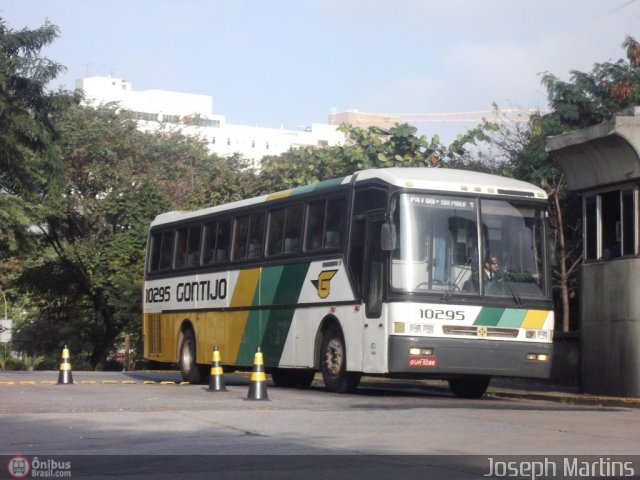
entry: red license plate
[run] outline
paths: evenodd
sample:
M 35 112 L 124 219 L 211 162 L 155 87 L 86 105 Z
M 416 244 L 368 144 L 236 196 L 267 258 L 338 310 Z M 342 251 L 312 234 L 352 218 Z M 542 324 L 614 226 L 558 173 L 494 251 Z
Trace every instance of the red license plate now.
M 409 367 L 433 367 L 437 366 L 437 357 L 433 356 L 413 356 L 409 358 L 408 363 Z

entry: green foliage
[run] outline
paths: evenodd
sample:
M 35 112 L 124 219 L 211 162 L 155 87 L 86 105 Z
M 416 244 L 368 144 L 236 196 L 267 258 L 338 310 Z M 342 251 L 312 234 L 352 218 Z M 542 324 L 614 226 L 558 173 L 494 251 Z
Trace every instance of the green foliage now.
M 40 56 L 41 49 L 52 42 L 57 36 L 58 28 L 48 23 L 34 30 L 24 29 L 17 31 L 10 29 L 0 18 L 0 193 L 0 248 L 15 251 L 26 247 L 26 229 L 29 224 L 29 209 L 31 197 L 40 195 L 45 191 L 55 187 L 60 177 L 59 163 L 53 143 L 56 135 L 49 116 L 72 100 L 70 96 L 60 94 L 50 94 L 45 91 L 46 84 L 62 70 L 62 66 Z
M 40 56 L 41 49 L 52 42 L 57 36 L 58 28 L 48 22 L 41 27 L 34 30 L 24 29 L 17 31 L 11 30 L 0 18 L 0 132 L 0 191 L 14 193 L 23 193 L 39 192 L 49 187 L 59 172 L 52 141 L 55 137 L 54 130 L 50 122 L 49 115 L 59 107 L 63 97 L 45 92 L 45 85 L 57 76 L 63 67 L 47 59 Z
M 254 190 L 254 175 L 246 171 L 240 158 L 221 159 L 208 154 L 204 143 L 175 131 L 141 132 L 127 113 L 119 111 L 117 105 L 105 105 L 96 109 L 73 105 L 52 118 L 60 137 L 56 145 L 63 171 L 61 187 L 40 197 L 30 210 L 32 224 L 41 226 L 40 231 L 32 236 L 36 250 L 25 257 L 21 274 L 15 283 L 30 298 L 34 306 L 21 322 L 15 341 L 23 351 L 53 353 L 66 343 L 75 352 L 91 352 L 88 359 L 93 367 L 104 368 L 108 353 L 122 332 L 140 331 L 142 278 L 147 231 L 150 222 L 159 213 L 173 209 L 198 208 L 216 202 L 225 202 L 243 197 Z
M 550 193 L 550 222 L 558 232 L 559 267 L 555 273 L 554 286 L 558 294 L 558 318 L 562 320 L 562 328 L 566 331 L 578 324 L 571 319 L 571 310 L 576 308 L 570 302 L 577 284 L 576 273 L 581 260 L 582 243 L 581 214 L 581 203 L 578 195 L 567 193 L 563 170 L 546 154 L 545 145 L 547 137 L 594 125 L 606 120 L 625 108 L 640 104 L 640 44 L 630 36 L 623 41 L 626 57 L 615 62 L 596 63 L 590 73 L 575 71 L 571 72 L 570 80 L 566 82 L 549 73 L 543 74 L 542 83 L 546 88 L 552 109 L 550 113 L 533 115 L 525 126 L 503 126 L 491 136 L 491 145 L 503 158 L 511 174 L 515 177 L 539 185 Z
M 569 83 L 562 81 L 552 74 L 546 73 L 542 78 L 542 83 L 546 87 L 550 104 L 554 111 L 549 115 L 556 118 L 560 123 L 564 131 L 582 128 L 599 123 L 610 118 L 615 113 L 627 107 L 640 104 L 640 44 L 632 37 L 628 36 L 622 45 L 626 50 L 627 59 L 621 59 L 615 62 L 596 63 L 590 73 L 572 71 Z
M 372 168 L 397 167 L 433 167 L 446 166 L 452 162 L 460 161 L 468 146 L 486 138 L 486 132 L 495 127 L 487 122 L 460 136 L 448 147 L 441 144 L 439 137 L 435 135 L 430 139 L 423 135 L 416 136 L 417 129 L 407 124 L 398 124 L 387 131 L 374 127 L 364 129 L 344 124 L 341 129 L 346 135 L 347 140 L 345 145 L 321 149 L 309 147 L 293 150 L 279 156 L 270 157 L 263 160 L 259 181 L 263 193 L 290 188 L 352 174 L 357 171 Z

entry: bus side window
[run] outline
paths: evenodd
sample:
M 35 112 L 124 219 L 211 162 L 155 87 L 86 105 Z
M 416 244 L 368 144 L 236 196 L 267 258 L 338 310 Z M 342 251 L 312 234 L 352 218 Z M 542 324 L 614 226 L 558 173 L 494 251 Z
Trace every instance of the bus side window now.
M 249 230 L 250 216 L 248 215 L 235 218 L 234 231 L 234 235 L 232 255 L 232 260 L 238 260 L 246 258 L 247 254 L 247 245 Z
M 221 220 L 218 224 L 217 238 L 216 243 L 214 258 L 214 263 L 219 263 L 227 261 L 229 257 L 229 251 L 231 231 L 231 220 Z
M 387 190 L 376 187 L 366 187 L 356 190 L 354 205 L 354 214 L 357 215 L 369 211 L 387 208 L 388 198 Z
M 204 265 L 214 263 L 216 256 L 216 239 L 218 222 L 210 222 L 205 225 L 204 230 L 204 236 L 203 257 L 202 261 Z
M 283 248 L 283 238 L 285 227 L 286 211 L 285 207 L 277 210 L 272 210 L 269 215 L 268 236 L 267 255 L 270 256 L 282 254 Z
M 187 266 L 189 267 L 198 266 L 200 263 L 200 255 L 201 233 L 201 228 L 199 225 L 190 227 L 188 232 L 187 247 Z
M 343 246 L 344 229 L 346 221 L 346 200 L 343 196 L 324 200 L 317 200 L 308 203 L 304 251 L 315 251 L 323 249 L 334 249 Z
M 251 259 L 260 258 L 262 255 L 262 250 L 264 239 L 264 235 L 265 215 L 263 211 L 259 213 L 253 214 L 252 213 L 249 230 L 249 241 L 247 258 Z
M 149 249 L 150 249 L 149 257 L 148 272 L 154 272 L 159 270 L 160 259 L 161 249 L 161 244 L 162 234 L 153 234 L 151 238 L 150 245 Z
M 286 217 L 284 235 L 284 253 L 287 254 L 297 253 L 299 251 L 300 239 L 302 231 L 303 209 L 303 204 L 298 204 L 287 207 L 286 212 Z
M 179 228 L 176 233 L 176 246 L 173 267 L 175 269 L 185 268 L 186 255 L 188 228 Z
M 159 265 L 159 270 L 166 270 L 171 268 L 172 262 L 173 253 L 174 237 L 174 231 L 166 232 L 162 233 L 161 249 Z
M 298 253 L 300 242 L 303 207 L 302 203 L 271 211 L 269 217 L 267 256 Z
M 306 232 L 305 239 L 305 243 L 304 247 L 305 251 L 315 251 L 322 248 L 324 227 L 325 207 L 325 200 L 318 200 L 316 201 L 309 202 L 307 210 Z
M 264 236 L 265 212 L 260 212 L 252 214 L 237 217 L 235 221 L 235 230 L 234 234 L 232 260 L 252 259 L 261 258 Z
M 339 248 L 342 244 L 342 233 L 345 224 L 346 208 L 346 202 L 341 198 L 334 198 L 327 201 L 324 248 L 326 249 Z
M 174 262 L 174 269 L 180 269 L 186 267 L 198 266 L 200 257 L 200 241 L 201 229 L 199 225 L 177 229 L 176 235 L 177 241 Z

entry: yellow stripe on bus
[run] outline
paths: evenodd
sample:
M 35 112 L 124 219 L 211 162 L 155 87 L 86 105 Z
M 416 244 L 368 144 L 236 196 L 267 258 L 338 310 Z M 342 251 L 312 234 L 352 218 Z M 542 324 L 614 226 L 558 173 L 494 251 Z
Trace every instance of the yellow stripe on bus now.
M 521 328 L 532 329 L 540 329 L 543 327 L 549 313 L 548 311 L 542 310 L 528 310 L 528 311 L 522 323 Z
M 287 198 L 291 196 L 293 189 L 277 192 L 267 195 L 267 201 L 275 200 L 285 198 Z
M 249 309 L 240 311 L 230 312 L 223 314 L 213 314 L 213 320 L 212 325 L 215 332 L 224 332 L 224 341 L 219 344 L 226 345 L 226 349 L 221 351 L 221 356 L 224 363 L 234 363 L 238 355 L 248 319 L 249 315 Z M 260 273 L 260 268 L 254 268 L 240 271 L 230 303 L 230 308 L 247 307 L 251 307 L 258 284 Z

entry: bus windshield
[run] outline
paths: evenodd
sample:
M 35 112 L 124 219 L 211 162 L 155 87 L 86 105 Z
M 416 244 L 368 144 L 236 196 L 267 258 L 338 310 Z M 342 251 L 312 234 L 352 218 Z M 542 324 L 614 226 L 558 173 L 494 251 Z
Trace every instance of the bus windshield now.
M 391 285 L 394 290 L 415 293 L 441 293 L 509 297 L 520 303 L 520 297 L 539 298 L 547 296 L 544 262 L 546 256 L 543 238 L 544 209 L 537 204 L 501 200 L 433 194 L 407 194 L 400 195 L 394 218 L 399 238 L 392 258 Z

